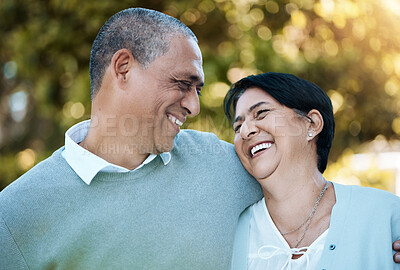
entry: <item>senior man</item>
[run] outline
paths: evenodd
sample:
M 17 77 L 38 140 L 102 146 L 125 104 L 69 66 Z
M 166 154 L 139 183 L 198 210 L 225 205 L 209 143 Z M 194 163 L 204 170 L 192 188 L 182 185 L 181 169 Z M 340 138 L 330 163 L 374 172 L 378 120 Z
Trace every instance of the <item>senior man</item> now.
M 199 114 L 199 94 L 203 85 L 202 56 L 195 36 L 190 29 L 176 19 L 155 11 L 137 8 L 120 11 L 110 18 L 100 30 L 93 44 L 90 60 L 90 71 L 92 102 L 91 120 L 78 123 L 66 132 L 65 145 L 11 184 L 0 193 L 0 269 L 229 269 L 235 224 L 240 212 L 263 196 L 259 186 L 245 171 L 236 156 L 233 147 L 212 134 L 179 129 L 186 118 Z
M 93 44 L 90 60 L 92 103 L 91 120 L 78 123 L 66 132 L 65 145 L 2 191 L 0 197 L 0 269 L 229 269 L 235 224 L 241 211 L 262 196 L 259 186 L 242 167 L 231 145 L 220 140 L 213 134 L 179 129 L 186 118 L 197 115 L 200 109 L 198 96 L 204 83 L 201 53 L 195 36 L 188 27 L 176 19 L 156 11 L 136 8 L 122 11 L 111 17 L 100 30 Z

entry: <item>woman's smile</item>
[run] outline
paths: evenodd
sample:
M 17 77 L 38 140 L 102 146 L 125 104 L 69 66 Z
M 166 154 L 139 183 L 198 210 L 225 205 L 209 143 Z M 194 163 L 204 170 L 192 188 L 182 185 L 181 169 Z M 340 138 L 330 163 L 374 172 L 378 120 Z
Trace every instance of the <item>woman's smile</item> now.
M 270 141 L 265 141 L 257 143 L 256 144 L 249 147 L 249 151 L 251 158 L 254 158 L 260 155 L 270 148 L 271 148 L 272 144 L 274 143 Z

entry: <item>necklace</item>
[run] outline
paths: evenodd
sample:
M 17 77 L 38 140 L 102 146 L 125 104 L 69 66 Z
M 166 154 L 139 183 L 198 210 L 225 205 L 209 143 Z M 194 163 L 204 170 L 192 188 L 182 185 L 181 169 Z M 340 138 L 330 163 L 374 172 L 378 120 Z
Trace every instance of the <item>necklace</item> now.
M 328 187 L 328 183 L 327 181 L 319 196 L 310 214 L 307 218 L 301 225 L 294 229 L 290 231 L 285 233 L 281 233 L 282 236 L 292 233 L 298 230 L 305 225 L 306 225 L 303 233 L 301 237 L 298 241 L 295 246 L 295 248 L 298 248 L 299 245 L 304 238 L 310 224 L 312 218 L 321 199 L 325 192 Z

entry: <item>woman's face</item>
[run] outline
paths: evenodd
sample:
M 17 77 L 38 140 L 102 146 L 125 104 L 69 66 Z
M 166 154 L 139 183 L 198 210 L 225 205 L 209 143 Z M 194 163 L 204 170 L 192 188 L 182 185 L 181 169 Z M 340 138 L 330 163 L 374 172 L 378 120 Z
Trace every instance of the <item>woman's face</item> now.
M 308 153 L 309 141 L 307 128 L 310 120 L 278 102 L 271 96 L 263 90 L 259 88 L 254 87 L 247 89 L 239 99 L 236 106 L 236 111 L 233 126 L 235 133 L 235 138 L 234 143 L 236 152 L 244 166 L 256 179 L 261 180 L 267 178 L 277 172 L 283 172 L 286 170 L 293 170 L 304 159 L 304 155 Z

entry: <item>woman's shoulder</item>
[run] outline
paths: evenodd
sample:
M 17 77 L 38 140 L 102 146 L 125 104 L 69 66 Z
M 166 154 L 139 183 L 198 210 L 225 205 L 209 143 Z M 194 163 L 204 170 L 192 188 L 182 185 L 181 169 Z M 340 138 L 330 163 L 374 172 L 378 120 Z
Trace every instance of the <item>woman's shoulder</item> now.
M 386 191 L 374 188 L 352 185 L 345 185 L 334 183 L 335 192 L 336 194 L 337 200 L 343 199 L 347 199 L 351 200 L 351 203 L 361 204 L 366 207 L 373 205 L 374 206 L 381 205 L 385 205 L 387 208 L 391 205 L 396 208 L 400 209 L 400 198 L 394 194 Z

